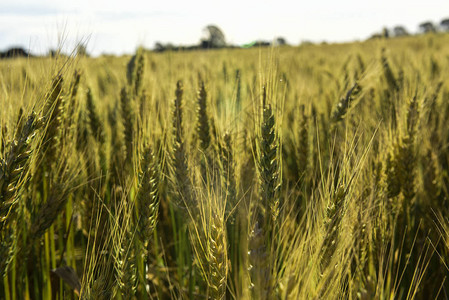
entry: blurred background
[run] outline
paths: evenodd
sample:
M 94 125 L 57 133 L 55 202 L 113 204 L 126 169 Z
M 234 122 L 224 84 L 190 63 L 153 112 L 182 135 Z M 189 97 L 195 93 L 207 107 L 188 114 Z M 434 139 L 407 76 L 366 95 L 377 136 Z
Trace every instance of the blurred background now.
M 226 45 L 240 46 L 262 41 L 271 43 L 278 41 L 296 45 L 306 42 L 321 43 L 343 42 L 367 39 L 377 34 L 402 35 L 420 33 L 427 30 L 448 30 L 442 21 L 448 18 L 449 1 L 441 0 L 417 1 L 398 0 L 394 1 L 361 1 L 349 0 L 337 1 L 325 0 L 319 1 L 251 0 L 207 1 L 201 0 L 181 1 L 177 0 L 140 2 L 135 0 L 121 1 L 109 1 L 103 0 L 91 1 L 83 0 L 70 2 L 51 0 L 38 1 L 22 0 L 12 2 L 2 0 L 0 4 L 0 51 L 4 52 L 13 47 L 21 48 L 36 55 L 45 55 L 57 49 L 69 54 L 81 44 L 86 46 L 86 50 L 90 55 L 111 54 L 119 55 L 133 53 L 138 45 L 150 49 L 165 47 L 184 47 L 200 45 L 202 41 L 209 39 L 211 33 L 206 26 L 213 25 L 220 30 L 224 37 Z M 427 23 L 431 25 L 420 26 Z

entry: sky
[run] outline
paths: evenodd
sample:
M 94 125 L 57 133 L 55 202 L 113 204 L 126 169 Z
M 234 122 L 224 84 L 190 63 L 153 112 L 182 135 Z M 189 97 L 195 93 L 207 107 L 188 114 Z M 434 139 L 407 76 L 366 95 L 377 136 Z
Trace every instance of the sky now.
M 397 25 L 402 25 L 410 32 L 417 32 L 419 23 L 429 20 L 437 24 L 444 18 L 449 17 L 449 0 L 380 0 L 374 1 L 352 0 L 229 0 L 225 1 L 207 0 L 149 0 L 145 1 L 127 0 L 79 0 L 75 1 L 57 0 L 0 0 L 0 52 L 12 46 L 20 46 L 36 54 L 45 54 L 50 49 L 62 48 L 65 53 L 72 52 L 78 43 L 87 43 L 87 51 L 93 55 L 133 53 L 139 45 L 150 48 L 157 42 L 185 45 L 197 44 L 205 34 L 203 29 L 212 23 L 222 29 L 228 43 L 239 45 L 249 43 L 255 40 L 272 40 L 281 35 L 290 43 L 296 45 L 303 41 L 322 42 L 342 42 L 367 39 L 371 34 L 381 31 L 383 27 L 391 28 Z

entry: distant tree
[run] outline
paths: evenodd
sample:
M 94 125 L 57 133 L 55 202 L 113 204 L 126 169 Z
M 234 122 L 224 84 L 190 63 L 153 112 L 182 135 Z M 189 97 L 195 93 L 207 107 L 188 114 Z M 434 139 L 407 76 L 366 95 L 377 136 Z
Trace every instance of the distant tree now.
M 301 40 L 300 42 L 300 46 L 305 46 L 314 45 L 314 42 L 313 42 L 309 40 Z
M 211 48 L 212 48 L 210 41 L 206 39 L 202 39 L 200 42 L 200 48 L 204 49 Z
M 158 52 L 162 52 L 166 50 L 166 47 L 160 42 L 156 42 L 154 46 L 154 51 Z
M 437 31 L 435 26 L 432 22 L 428 21 L 424 22 L 419 25 L 419 30 L 423 33 L 433 33 Z
M 76 52 L 78 57 L 79 56 L 83 56 L 88 57 L 89 55 L 87 51 L 86 45 L 84 44 L 79 44 L 77 47 Z
M 369 40 L 375 39 L 379 39 L 382 38 L 382 34 L 378 33 L 376 33 L 372 34 L 369 38 Z
M 224 47 L 226 46 L 226 42 L 224 34 L 220 28 L 214 25 L 208 25 L 204 30 L 205 34 L 206 32 L 206 37 L 201 40 L 201 47 L 204 48 L 219 48 Z
M 287 45 L 287 43 L 286 39 L 282 37 L 278 37 L 276 40 L 276 45 L 283 46 L 283 45 Z
M 264 47 L 271 46 L 271 43 L 267 41 L 259 40 L 260 41 L 255 41 L 257 42 L 253 45 L 259 47 Z
M 387 38 L 389 38 L 390 37 L 390 33 L 388 29 L 389 28 L 384 27 L 382 31 L 382 37 Z
M 4 52 L 0 52 L 0 58 L 8 58 L 25 57 L 31 57 L 32 55 L 22 48 L 18 47 L 14 48 L 11 48 Z
M 48 53 L 48 56 L 51 57 L 56 57 L 60 55 L 60 51 L 59 50 L 51 49 L 50 49 Z
M 406 31 L 405 27 L 398 25 L 393 28 L 394 35 L 395 37 L 408 36 L 409 34 L 407 30 Z
M 443 19 L 440 23 L 441 28 L 445 31 L 449 31 L 449 18 L 444 18 L 446 19 Z

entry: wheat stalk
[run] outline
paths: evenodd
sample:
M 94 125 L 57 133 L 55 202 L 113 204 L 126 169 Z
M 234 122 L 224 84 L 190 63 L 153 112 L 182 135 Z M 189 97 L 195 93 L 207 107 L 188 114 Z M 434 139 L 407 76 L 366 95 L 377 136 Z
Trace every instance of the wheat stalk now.
M 251 266 L 251 279 L 253 286 L 253 296 L 268 299 L 273 296 L 274 283 L 273 272 L 274 261 L 272 255 L 276 245 L 278 226 L 278 219 L 280 211 L 280 205 L 279 192 L 280 188 L 278 143 L 275 131 L 275 118 L 270 104 L 267 104 L 266 88 L 263 86 L 262 101 L 263 112 L 261 126 L 261 135 L 259 143 L 259 150 L 260 152 L 258 162 L 260 178 L 261 208 L 256 208 L 256 222 L 253 230 L 251 231 L 249 245 L 250 253 L 249 258 Z

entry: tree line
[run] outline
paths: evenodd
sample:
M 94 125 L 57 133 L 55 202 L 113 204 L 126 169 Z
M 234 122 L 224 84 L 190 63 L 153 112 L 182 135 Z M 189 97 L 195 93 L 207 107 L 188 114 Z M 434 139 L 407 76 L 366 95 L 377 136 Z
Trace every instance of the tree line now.
M 288 44 L 285 38 L 281 37 L 276 38 L 273 42 L 260 40 L 252 42 L 242 46 L 238 46 L 227 43 L 223 32 L 217 25 L 208 25 L 203 29 L 204 37 L 200 40 L 198 44 L 190 45 L 186 46 L 176 45 L 169 43 L 156 42 L 153 48 L 153 51 L 158 52 L 163 52 L 169 50 L 173 51 L 186 50 L 210 49 L 231 48 L 242 48 L 261 47 L 275 45 L 279 46 L 288 45 Z M 419 24 L 417 34 L 422 34 L 442 32 L 449 32 L 449 18 L 444 18 L 438 24 L 431 21 L 426 21 Z M 381 32 L 371 35 L 369 39 L 381 38 L 400 37 L 412 35 L 403 25 L 398 25 L 391 28 L 384 27 Z M 14 47 L 0 53 L 0 59 L 18 57 L 32 57 L 33 55 L 21 47 Z M 80 56 L 88 56 L 85 43 L 77 46 L 76 54 Z M 55 50 L 50 50 L 48 56 L 56 56 L 62 54 Z
M 417 34 L 422 34 L 442 32 L 449 32 L 449 18 L 444 18 L 438 23 L 429 20 L 423 22 L 418 25 L 418 30 Z M 398 25 L 391 28 L 384 27 L 382 32 L 373 34 L 370 38 L 381 38 L 400 37 L 412 35 L 403 25 Z

